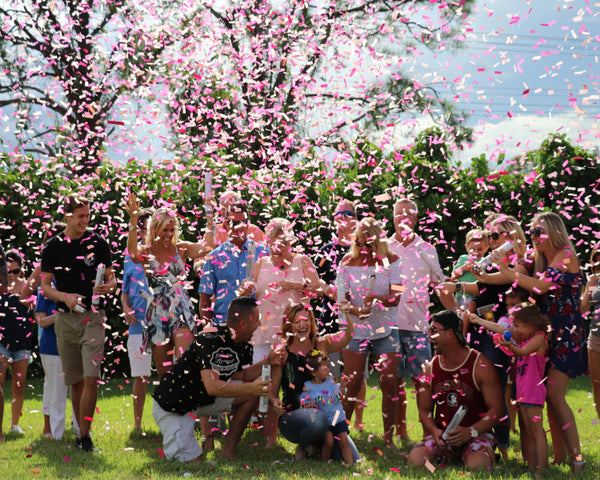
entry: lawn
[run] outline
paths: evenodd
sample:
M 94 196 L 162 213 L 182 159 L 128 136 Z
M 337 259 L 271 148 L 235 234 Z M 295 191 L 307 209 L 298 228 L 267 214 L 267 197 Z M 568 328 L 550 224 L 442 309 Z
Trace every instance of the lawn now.
M 238 461 L 221 461 L 217 452 L 208 453 L 202 463 L 191 466 L 168 461 L 160 456 L 160 437 L 151 415 L 151 397 L 147 400 L 144 418 L 144 433 L 140 436 L 131 434 L 132 428 L 131 384 L 126 380 L 112 380 L 101 385 L 97 413 L 94 420 L 93 432 L 94 442 L 103 452 L 91 454 L 77 450 L 74 446 L 75 436 L 69 427 L 62 442 L 42 438 L 43 418 L 41 412 L 42 382 L 36 378 L 28 381 L 23 417 L 20 423 L 26 435 L 6 434 L 6 440 L 0 447 L 1 479 L 133 479 L 146 478 L 165 479 L 193 477 L 233 479 L 262 477 L 272 479 L 282 478 L 306 479 L 323 478 L 344 480 L 357 476 L 379 479 L 410 478 L 419 479 L 427 477 L 457 479 L 467 473 L 458 467 L 439 468 L 434 472 L 406 467 L 406 455 L 410 448 L 409 444 L 402 445 L 397 452 L 386 450 L 380 437 L 381 425 L 379 390 L 372 384 L 367 396 L 368 406 L 365 412 L 365 431 L 351 434 L 364 460 L 349 469 L 337 463 L 324 463 L 311 460 L 296 463 L 291 460 L 292 445 L 281 439 L 277 448 L 266 449 L 260 444 L 258 431 L 247 431 L 238 449 Z M 584 479 L 600 479 L 600 427 L 596 419 L 589 378 L 585 377 L 572 382 L 567 399 L 575 412 L 581 438 L 583 454 L 588 464 L 586 471 L 577 477 Z M 540 474 L 528 473 L 520 462 L 518 440 L 515 434 L 511 439 L 510 461 L 470 476 L 477 478 L 509 479 L 518 478 L 562 479 L 571 472 L 567 466 L 552 467 Z M 416 416 L 414 395 L 409 396 L 408 422 L 411 441 L 418 441 L 421 431 Z M 7 380 L 4 431 L 10 430 L 10 382 Z

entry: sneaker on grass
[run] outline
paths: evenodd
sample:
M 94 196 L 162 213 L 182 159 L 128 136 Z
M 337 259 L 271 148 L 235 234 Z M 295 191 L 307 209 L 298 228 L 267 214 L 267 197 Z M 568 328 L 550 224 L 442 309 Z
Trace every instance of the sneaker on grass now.
M 99 449 L 95 447 L 89 435 L 79 438 L 77 438 L 76 443 L 76 447 L 83 450 L 87 452 L 96 452 L 100 453 Z
M 21 435 L 25 433 L 23 429 L 19 426 L 14 424 L 10 430 L 11 433 L 16 433 Z

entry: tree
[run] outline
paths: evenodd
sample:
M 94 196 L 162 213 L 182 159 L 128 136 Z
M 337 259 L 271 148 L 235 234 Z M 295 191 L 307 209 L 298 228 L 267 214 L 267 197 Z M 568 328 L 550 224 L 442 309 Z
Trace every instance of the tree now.
M 468 133 L 459 126 L 456 113 L 438 97 L 433 86 L 416 82 L 404 69 L 404 63 L 420 48 L 443 48 L 469 12 L 472 0 L 453 3 L 442 3 L 427 7 L 433 2 L 400 0 L 392 1 L 370 0 L 355 2 L 336 0 L 312 3 L 301 0 L 282 3 L 266 0 L 244 0 L 230 4 L 204 3 L 182 23 L 183 38 L 177 45 L 181 60 L 170 65 L 175 70 L 170 74 L 172 126 L 182 150 L 190 152 L 190 157 L 218 156 L 252 169 L 288 162 L 307 155 L 340 152 L 356 138 L 363 138 L 361 131 L 369 132 L 369 141 L 375 141 L 375 134 L 398 122 L 408 112 L 431 116 L 460 142 Z
M 111 119 L 112 110 L 125 93 L 150 84 L 155 73 L 153 69 L 166 40 L 165 35 L 148 25 L 149 12 L 127 0 L 118 0 L 103 2 L 92 0 L 14 0 L 0 4 L 0 14 L 3 23 L 0 32 L 0 108 L 14 116 L 16 144 L 16 151 L 62 161 L 79 173 L 90 173 L 101 162 L 103 145 L 122 122 Z

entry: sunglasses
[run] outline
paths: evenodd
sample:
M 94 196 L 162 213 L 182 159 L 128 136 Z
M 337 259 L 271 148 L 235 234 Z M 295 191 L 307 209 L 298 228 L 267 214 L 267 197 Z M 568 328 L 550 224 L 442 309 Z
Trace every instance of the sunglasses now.
M 439 328 L 435 326 L 431 326 L 429 327 L 429 331 L 431 334 L 435 334 L 440 331 L 451 330 L 448 328 Z
M 494 232 L 489 234 L 488 233 L 488 238 L 493 240 L 496 241 L 503 236 L 507 235 L 507 233 L 505 232 L 499 233 L 501 232 Z
M 544 235 L 545 231 L 544 228 L 540 227 L 535 227 L 531 229 L 530 235 L 533 237 L 540 237 L 543 233 Z
M 8 270 L 8 274 L 18 275 L 21 271 L 21 269 L 19 268 L 16 269 Z
M 334 217 L 339 216 L 350 217 L 354 217 L 354 212 L 347 210 L 343 210 L 345 211 L 339 211 L 334 214 Z
M 356 241 L 356 245 L 360 248 L 361 248 L 365 247 L 373 249 L 373 244 L 370 242 L 366 242 Z

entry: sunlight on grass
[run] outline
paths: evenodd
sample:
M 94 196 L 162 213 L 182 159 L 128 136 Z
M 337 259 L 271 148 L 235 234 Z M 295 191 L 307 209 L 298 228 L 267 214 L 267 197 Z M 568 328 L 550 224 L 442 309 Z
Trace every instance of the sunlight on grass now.
M 351 434 L 364 460 L 349 469 L 336 462 L 324 463 L 317 461 L 291 462 L 293 445 L 280 438 L 278 447 L 265 449 L 257 430 L 247 431 L 238 448 L 238 461 L 221 461 L 218 455 L 222 438 L 216 438 L 217 451 L 207 453 L 202 463 L 192 466 L 169 461 L 161 457 L 159 432 L 151 416 L 151 396 L 147 398 L 143 424 L 144 430 L 142 435 L 131 433 L 133 428 L 131 386 L 125 379 L 112 380 L 101 386 L 97 413 L 94 420 L 93 431 L 94 442 L 103 452 L 98 454 L 90 454 L 77 450 L 74 446 L 75 438 L 69 423 L 63 441 L 55 441 L 42 438 L 41 380 L 33 379 L 28 381 L 23 415 L 20 424 L 26 433 L 21 437 L 14 434 L 6 434 L 6 440 L 0 448 L 0 460 L 4 479 L 62 479 L 67 478 L 108 480 L 149 478 L 164 479 L 182 478 L 186 472 L 192 477 L 229 479 L 262 477 L 272 479 L 306 479 L 323 478 L 339 480 L 357 476 L 379 479 L 410 478 L 419 479 L 431 477 L 449 479 L 457 479 L 466 473 L 458 467 L 439 469 L 432 473 L 425 469 L 409 469 L 406 465 L 406 457 L 411 445 L 405 441 L 395 453 L 385 448 L 381 436 L 380 393 L 371 383 L 367 396 L 368 405 L 365 411 L 365 430 Z M 588 463 L 588 469 L 576 478 L 587 479 L 600 479 L 600 426 L 596 420 L 589 378 L 585 377 L 572 382 L 568 396 L 578 424 L 584 457 Z M 540 474 L 528 473 L 520 461 L 518 437 L 512 434 L 509 461 L 482 472 L 468 475 L 475 478 L 498 479 L 564 479 L 570 472 L 567 466 L 554 466 Z M 418 441 L 422 432 L 417 418 L 414 394 L 408 394 L 408 430 L 411 443 Z M 8 381 L 5 390 L 5 432 L 7 412 L 9 419 L 11 394 Z

